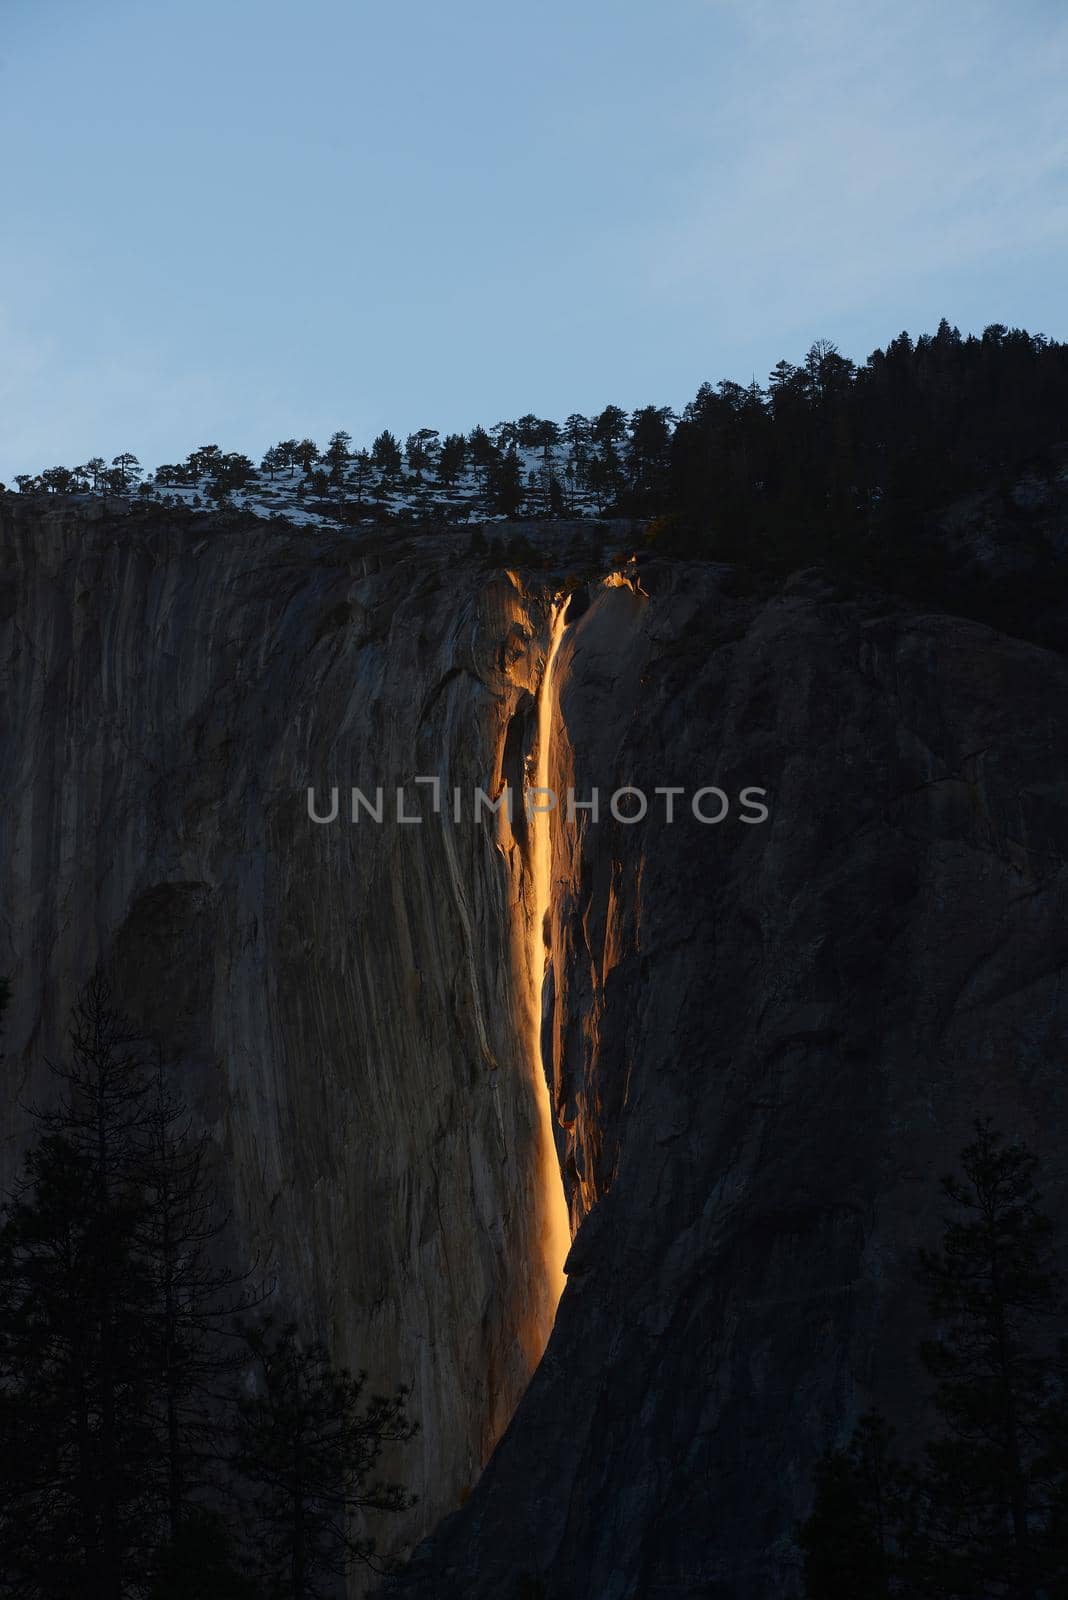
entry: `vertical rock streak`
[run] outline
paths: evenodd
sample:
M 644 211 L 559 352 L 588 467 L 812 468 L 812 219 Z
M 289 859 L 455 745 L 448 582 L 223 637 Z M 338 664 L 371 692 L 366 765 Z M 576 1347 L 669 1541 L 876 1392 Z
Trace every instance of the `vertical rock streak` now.
M 529 856 L 533 890 L 533 905 L 528 937 L 530 970 L 530 1052 L 539 1122 L 538 1178 L 541 1214 L 540 1243 L 544 1260 L 550 1325 L 566 1281 L 564 1264 L 571 1243 L 570 1226 L 553 1129 L 553 1111 L 542 1054 L 543 992 L 550 949 L 545 925 L 551 904 L 552 872 L 551 806 L 545 793 L 530 797 Z M 534 789 L 544 791 L 550 789 L 550 748 L 554 713 L 553 678 L 555 660 L 564 633 L 566 602 L 554 602 L 550 614 L 550 629 L 543 674 L 537 697 L 536 744 L 534 755 Z

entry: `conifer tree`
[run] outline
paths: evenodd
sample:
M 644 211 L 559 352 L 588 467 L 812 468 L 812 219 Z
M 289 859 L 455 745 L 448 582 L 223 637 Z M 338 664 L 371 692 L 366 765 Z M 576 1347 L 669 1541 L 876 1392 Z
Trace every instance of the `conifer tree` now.
M 489 476 L 498 458 L 498 450 L 489 433 L 479 424 L 469 434 L 467 444 L 476 479 L 482 491 L 486 491 Z
M 675 418 L 670 408 L 649 406 L 635 410 L 630 420 L 628 458 L 632 484 L 638 490 L 658 489 L 668 463 L 671 437 L 671 425 Z
M 525 488 L 521 461 L 515 449 L 509 449 L 494 462 L 488 474 L 488 490 L 493 511 L 511 517 L 517 516 L 522 507 L 525 496 Z
M 1068 1579 L 1068 1550 L 1057 1548 L 1054 1511 L 1064 1498 L 1068 1469 L 1065 1453 L 1065 1397 L 1056 1336 L 1063 1323 L 1064 1304 L 1053 1263 L 1053 1229 L 1035 1187 L 1036 1156 L 1022 1143 L 1005 1143 L 986 1118 L 976 1120 L 974 1140 L 962 1151 L 963 1176 L 944 1177 L 941 1190 L 949 1204 L 941 1249 L 921 1252 L 919 1274 L 937 1330 L 920 1352 L 936 1384 L 935 1403 L 942 1427 L 939 1436 L 928 1444 L 921 1484 L 922 1526 L 918 1554 L 925 1584 L 937 1595 L 996 1595 L 1031 1600 Z
M 329 463 L 330 474 L 335 483 L 340 483 L 351 454 L 352 435 L 343 430 L 339 430 L 331 435 L 323 458 Z
M 898 1584 L 899 1554 L 895 1536 L 902 1517 L 907 1479 L 891 1453 L 893 1431 L 880 1414 L 872 1412 L 863 1416 L 846 1447 L 826 1450 L 816 1467 L 814 1509 L 798 1535 L 804 1558 L 805 1593 L 812 1600 L 882 1600 L 902 1592 Z
M 248 1484 L 251 1521 L 250 1564 L 258 1577 L 261 1600 L 322 1600 L 335 1594 L 337 1583 L 358 1560 L 378 1571 L 374 1539 L 361 1526 L 365 1512 L 397 1513 L 413 1503 L 400 1485 L 371 1478 L 384 1447 L 409 1440 L 416 1430 L 406 1413 L 409 1391 L 401 1387 L 394 1395 L 363 1398 L 366 1377 L 332 1365 L 322 1344 L 302 1345 L 293 1324 L 276 1328 L 269 1323 L 247 1331 L 257 1392 L 238 1396 L 235 1468 Z
M 218 1245 L 230 1219 L 220 1208 L 208 1168 L 210 1141 L 206 1134 L 194 1134 L 185 1101 L 169 1084 L 157 1052 L 154 1077 L 148 1098 L 139 1160 L 144 1191 L 144 1207 L 136 1242 L 138 1261 L 150 1280 L 145 1332 L 151 1414 L 159 1445 L 157 1454 L 160 1503 L 164 1506 L 169 1541 L 178 1541 L 184 1522 L 201 1509 L 200 1492 L 213 1480 L 224 1378 L 241 1364 L 241 1353 L 233 1338 L 225 1337 L 236 1314 L 265 1299 L 267 1287 L 253 1285 L 251 1269 L 239 1277 L 223 1261 Z
M 371 477 L 372 463 L 370 453 L 365 449 L 359 449 L 353 457 L 353 481 L 356 489 L 357 501 L 361 505 Z
M 438 430 L 423 427 L 407 437 L 405 447 L 405 453 L 409 470 L 417 479 L 434 465 L 440 448 Z
M 372 460 L 381 473 L 383 481 L 392 481 L 400 471 L 402 463 L 402 452 L 397 438 L 388 430 L 384 430 L 374 439 L 372 447 Z
M 566 419 L 563 429 L 563 437 L 568 447 L 568 458 L 566 471 L 572 503 L 576 487 L 585 481 L 585 472 L 589 457 L 591 443 L 590 426 L 589 420 L 581 413 L 572 413 Z
M 238 1341 L 221 1337 L 231 1316 L 262 1299 L 220 1263 L 216 1247 L 226 1220 L 218 1211 L 207 1174 L 207 1142 L 192 1135 L 183 1100 L 167 1085 L 160 1061 L 117 1010 L 107 983 L 97 975 L 84 989 L 74 1009 L 68 1058 L 53 1068 L 58 1090 L 56 1105 L 33 1113 L 39 1131 L 0 1224 L 0 1591 L 24 1600 L 141 1599 L 151 1581 L 178 1563 L 188 1573 L 198 1545 L 190 1526 L 206 1516 L 204 1490 L 213 1478 L 225 1412 L 225 1381 L 242 1359 Z
M 113 459 L 112 466 L 117 470 L 122 488 L 125 489 L 130 483 L 141 476 L 142 468 L 136 456 L 130 452 L 122 452 Z
M 447 487 L 451 487 L 463 471 L 467 450 L 466 442 L 463 434 L 447 434 L 442 441 L 437 466 L 439 480 Z
M 242 1571 L 242 1554 L 225 1519 L 217 1513 L 198 1508 L 184 1519 L 175 1537 L 160 1553 L 148 1600 L 262 1600 L 255 1578 Z
M 223 453 L 217 444 L 207 444 L 199 447 L 188 455 L 186 462 L 191 482 L 197 482 L 201 477 L 211 474 L 223 460 Z
M 1053 1262 L 1053 1230 L 1035 1187 L 1036 1157 L 1021 1142 L 1005 1143 L 987 1119 L 978 1119 L 973 1140 L 961 1153 L 962 1175 L 943 1178 L 942 1191 L 949 1204 L 940 1249 L 921 1251 L 917 1277 L 927 1293 L 935 1334 L 921 1345 L 921 1355 L 936 1384 L 933 1399 L 939 1427 L 916 1467 L 902 1469 L 891 1459 L 886 1429 L 865 1418 L 847 1450 L 831 1452 L 817 1467 L 815 1508 L 800 1532 L 809 1600 L 832 1600 L 854 1594 L 900 1594 L 912 1600 L 1050 1600 L 1068 1592 L 1068 1344 L 1059 1334 L 1065 1308 Z
M 54 1068 L 61 1094 L 55 1111 L 35 1111 L 40 1137 L 27 1158 L 23 1181 L 5 1208 L 0 1239 L 0 1390 L 2 1401 L 0 1563 L 17 1593 L 122 1600 L 149 1570 L 153 1522 L 145 1464 L 154 1457 L 144 1330 L 152 1292 L 135 1247 L 145 1207 L 139 1179 L 138 1144 L 146 1123 L 148 1086 L 138 1042 L 113 1005 L 106 983 L 95 978 L 82 993 L 72 1017 L 69 1062 Z
M 318 446 L 310 438 L 304 438 L 295 446 L 293 454 L 296 461 L 302 468 L 306 476 L 310 474 L 313 465 L 319 456 Z

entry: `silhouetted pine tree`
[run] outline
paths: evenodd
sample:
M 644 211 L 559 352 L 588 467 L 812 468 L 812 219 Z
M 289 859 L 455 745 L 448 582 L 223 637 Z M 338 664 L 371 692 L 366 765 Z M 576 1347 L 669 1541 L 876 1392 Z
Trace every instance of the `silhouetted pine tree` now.
M 437 462 L 438 478 L 444 486 L 451 487 L 463 471 L 467 452 L 466 440 L 462 434 L 448 434 L 443 438 Z
M 356 499 L 357 505 L 362 507 L 365 493 L 371 478 L 372 466 L 370 454 L 366 449 L 360 449 L 355 452 L 352 458 L 352 481 L 356 491 Z
M 302 468 L 306 476 L 310 474 L 313 465 L 319 456 L 318 447 L 314 441 L 309 438 L 304 438 L 295 445 L 293 452 L 294 459 Z
M 159 1558 L 148 1600 L 260 1600 L 260 1592 L 254 1579 L 242 1571 L 242 1561 L 225 1519 L 200 1508 L 184 1519 L 175 1538 L 168 1544 Z
M 900 1594 L 912 1600 L 1058 1600 L 1068 1592 L 1068 1344 L 1059 1334 L 1064 1306 L 1053 1264 L 1053 1230 L 1034 1186 L 1035 1156 L 1021 1143 L 1005 1144 L 987 1120 L 979 1119 L 973 1141 L 962 1152 L 963 1177 L 946 1176 L 941 1187 L 950 1205 L 940 1250 L 921 1252 L 919 1272 L 937 1332 L 920 1350 L 935 1383 L 934 1404 L 941 1426 L 916 1469 L 902 1469 L 890 1457 L 887 1432 L 878 1419 L 866 1418 L 846 1450 L 828 1453 L 817 1467 L 815 1508 L 800 1532 L 809 1600 L 835 1600 L 838 1596 Z
M 373 463 L 380 470 L 383 483 L 394 481 L 402 467 L 402 453 L 398 439 L 388 430 L 383 430 L 373 441 L 371 454 Z
M 346 430 L 337 430 L 331 435 L 324 453 L 324 460 L 329 464 L 329 475 L 336 484 L 342 484 L 345 470 L 351 458 L 352 437 Z
M 1022 1143 L 1004 1144 L 987 1120 L 977 1120 L 975 1140 L 962 1152 L 963 1177 L 947 1176 L 941 1186 L 950 1205 L 941 1250 L 921 1254 L 920 1276 L 938 1332 L 921 1347 L 924 1361 L 936 1383 L 935 1404 L 943 1426 L 940 1436 L 928 1444 L 920 1485 L 922 1522 L 917 1549 L 917 1574 L 930 1594 L 953 1596 L 1010 1596 L 1014 1600 L 1034 1600 L 1068 1583 L 1068 1555 L 1055 1511 L 1064 1504 L 1068 1470 L 1065 1397 L 1056 1339 L 1064 1308 L 1052 1260 L 1053 1229 L 1034 1186 L 1036 1158 Z
M 106 982 L 96 976 L 83 991 L 72 1015 L 69 1061 L 53 1069 L 60 1090 L 55 1108 L 33 1112 L 39 1129 L 17 1190 L 4 1209 L 0 1245 L 0 1592 L 36 1600 L 89 1595 L 114 1600 L 145 1594 L 146 1585 L 178 1560 L 188 1573 L 197 1547 L 187 1525 L 200 1526 L 224 1417 L 226 1379 L 244 1359 L 236 1339 L 221 1336 L 233 1313 L 257 1301 L 220 1261 L 217 1248 L 226 1220 L 217 1209 L 206 1170 L 207 1142 L 191 1133 L 184 1101 L 167 1086 L 159 1060 L 117 1010 Z
M 148 1084 L 137 1040 L 112 1005 L 107 985 L 95 979 L 82 994 L 72 1016 L 70 1062 L 55 1069 L 61 1092 L 56 1111 L 35 1113 L 40 1131 L 17 1192 L 5 1208 L 0 1239 L 0 1359 L 2 1512 L 0 1516 L 0 1568 L 9 1594 L 122 1600 L 149 1572 L 154 1526 L 150 1472 L 156 1449 L 150 1416 L 146 1329 L 153 1290 L 136 1248 L 145 1208 L 137 1151 L 146 1124 Z
M 827 1450 L 816 1467 L 814 1509 L 798 1535 L 804 1558 L 805 1593 L 812 1600 L 883 1600 L 899 1593 L 900 1556 L 898 1540 L 906 1493 L 906 1477 L 890 1451 L 893 1431 L 877 1412 L 863 1416 L 846 1447 Z
M 487 488 L 489 475 L 498 457 L 498 448 L 488 433 L 482 426 L 477 426 L 470 433 L 467 440 L 467 446 L 477 483 L 484 492 Z
M 302 1346 L 293 1324 L 276 1329 L 269 1324 L 247 1332 L 257 1392 L 238 1396 L 234 1468 L 247 1483 L 250 1514 L 249 1563 L 258 1580 L 260 1600 L 318 1600 L 335 1594 L 338 1580 L 359 1560 L 377 1570 L 374 1540 L 361 1530 L 362 1515 L 369 1510 L 389 1513 L 406 1509 L 413 1501 L 400 1485 L 370 1479 L 385 1444 L 409 1440 L 416 1430 L 405 1414 L 409 1391 L 401 1388 L 391 1397 L 373 1396 L 363 1403 L 364 1377 L 333 1366 L 320 1343 Z
M 511 517 L 518 516 L 523 506 L 526 493 L 521 460 L 514 449 L 508 449 L 497 457 L 490 466 L 488 476 L 488 492 L 492 509 L 496 513 Z
M 217 1477 L 218 1437 L 226 1377 L 241 1365 L 244 1353 L 230 1331 L 235 1315 L 261 1302 L 267 1291 L 251 1287 L 251 1271 L 239 1276 L 226 1265 L 219 1246 L 230 1217 L 221 1211 L 208 1170 L 210 1139 L 193 1133 L 185 1100 L 168 1085 L 158 1057 L 146 1112 L 140 1160 L 145 1202 L 136 1240 L 138 1264 L 148 1275 L 150 1290 L 145 1331 L 151 1414 L 158 1443 L 158 1494 L 165 1511 L 168 1539 L 178 1542 L 184 1522 L 202 1511 L 202 1491 Z

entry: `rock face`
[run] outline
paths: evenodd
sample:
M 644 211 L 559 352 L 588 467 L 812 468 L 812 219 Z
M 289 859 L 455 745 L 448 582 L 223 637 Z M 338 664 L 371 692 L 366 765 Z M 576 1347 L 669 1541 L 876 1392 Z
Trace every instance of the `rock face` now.
M 476 784 L 495 794 L 505 768 L 520 782 L 543 660 L 547 612 L 541 592 L 457 558 L 468 536 L 409 538 L 376 553 L 366 539 L 312 537 L 263 523 L 129 512 L 120 504 L 41 508 L 0 496 L 3 738 L 0 750 L 0 857 L 4 864 L 0 962 L 14 989 L 6 1020 L 2 1182 L 12 1178 L 29 1126 L 21 1105 L 48 1099 L 46 1058 L 60 1055 L 71 1000 L 96 963 L 103 962 L 125 1009 L 160 1037 L 167 1061 L 214 1137 L 245 1253 L 272 1263 L 285 1307 L 378 1385 L 410 1381 L 421 1433 L 397 1469 L 421 1500 L 406 1524 L 381 1530 L 401 1548 L 457 1504 L 474 1482 L 541 1355 L 555 1308 L 538 1247 L 544 1223 L 529 1023 L 524 835 L 500 838 L 491 812 L 481 824 L 397 823 L 394 788 L 407 784 L 407 813 L 432 802 L 419 774 L 462 788 L 467 820 Z M 351 786 L 383 791 L 383 823 L 349 820 Z M 318 826 L 308 818 L 308 785 L 321 815 L 339 787 L 339 820 Z
M 817 573 L 799 574 L 774 595 L 737 595 L 729 571 L 653 563 L 641 570 L 646 596 L 625 586 L 603 589 L 564 637 L 554 771 L 582 797 L 619 786 L 719 786 L 733 803 L 718 827 L 680 819 L 566 824 L 556 832 L 552 971 L 545 1026 L 577 1232 L 553 1339 L 513 1422 L 467 1506 L 423 1548 L 399 1589 L 419 1596 L 715 1596 L 741 1600 L 799 1592 L 793 1525 L 807 1511 L 814 1456 L 874 1402 L 914 1429 L 925 1381 L 913 1353 L 925 1319 L 911 1273 L 917 1245 L 938 1235 L 938 1175 L 951 1168 L 979 1110 L 1050 1157 L 1046 1197 L 1067 1218 L 1063 1165 L 1068 939 L 1068 757 L 1056 710 L 1068 690 L 1065 659 L 968 621 L 836 593 Z M 734 801 L 746 785 L 767 787 L 768 823 L 747 825 Z
M 415 1386 L 421 1503 L 400 1538 L 434 1530 L 392 1587 L 427 1600 L 794 1596 L 793 1525 L 806 1508 L 814 1456 L 873 1401 L 914 1417 L 921 1306 L 910 1275 L 915 1246 L 938 1228 L 937 1175 L 950 1167 L 978 1109 L 1049 1154 L 1063 1147 L 1068 921 L 1068 753 L 1059 727 L 1068 684 L 1064 658 L 976 623 L 833 587 L 815 572 L 751 593 L 728 568 L 655 560 L 574 592 L 556 664 L 551 781 L 602 807 L 555 817 L 542 1040 L 576 1238 L 553 1334 L 531 1381 L 553 1308 L 538 1245 L 545 1226 L 527 1015 L 533 903 L 525 825 L 347 822 L 345 797 L 426 777 L 495 795 L 529 766 L 552 599 L 571 567 L 574 531 L 538 533 L 550 563 L 511 576 L 461 556 L 465 536 L 395 535 L 388 543 L 161 516 L 26 511 L 3 501 L 3 911 L 0 964 L 15 980 L 6 1031 L 8 1175 L 26 1129 L 13 1107 L 39 1085 L 74 990 L 98 958 L 113 969 L 129 1008 L 155 1028 L 214 1135 L 248 1247 L 273 1248 L 283 1293 L 344 1358 Z M 316 826 L 306 815 L 306 787 L 340 788 L 340 820 Z M 607 806 L 622 784 L 649 796 L 648 817 L 625 824 Z M 722 823 L 696 821 L 689 799 L 711 785 L 728 797 Z M 766 789 L 767 822 L 743 821 L 744 788 Z M 1068 1218 L 1064 1178 L 1054 1166 L 1045 1189 L 1054 1213 Z M 683 788 L 670 826 L 657 787 Z

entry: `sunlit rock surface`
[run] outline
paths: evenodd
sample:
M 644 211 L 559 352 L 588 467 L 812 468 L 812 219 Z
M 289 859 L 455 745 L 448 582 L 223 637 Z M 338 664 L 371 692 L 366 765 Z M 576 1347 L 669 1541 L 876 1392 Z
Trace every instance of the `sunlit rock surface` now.
M 728 568 L 654 560 L 592 586 L 576 529 L 535 533 L 555 564 L 507 575 L 465 555 L 467 534 L 337 537 L 137 513 L 39 510 L 2 503 L 3 911 L 0 964 L 15 980 L 6 1026 L 5 1172 L 26 1132 L 16 1103 L 39 1093 L 73 992 L 98 957 L 121 976 L 126 1005 L 154 1026 L 215 1135 L 247 1248 L 273 1252 L 283 1295 L 376 1381 L 411 1380 L 422 1431 L 411 1485 L 423 1496 L 402 1536 L 434 1531 L 393 1587 L 426 1600 L 643 1600 L 654 1596 L 785 1597 L 797 1593 L 793 1525 L 807 1507 L 814 1456 L 874 1401 L 897 1413 L 922 1383 L 912 1352 L 922 1322 L 910 1262 L 938 1225 L 937 1182 L 983 1108 L 1051 1157 L 1063 1148 L 1068 834 L 1067 665 L 1061 656 L 970 622 L 835 588 L 816 572 L 752 592 Z M 550 1346 L 513 1417 L 552 1311 L 539 1244 L 543 1223 L 529 1032 L 531 908 L 526 827 L 349 824 L 345 793 L 436 774 L 467 791 L 521 782 L 532 748 L 552 596 L 575 586 L 556 666 L 550 774 L 557 789 L 601 790 L 602 819 L 556 817 L 542 1037 L 576 1240 Z M 306 785 L 341 787 L 342 819 L 317 828 L 305 814 Z M 612 819 L 607 798 L 623 783 L 649 794 L 650 816 L 631 826 Z M 695 822 L 688 797 L 707 784 L 732 802 L 721 825 Z M 744 824 L 737 797 L 745 786 L 767 788 L 768 823 Z M 1053 1210 L 1066 1216 L 1059 1161 L 1045 1186 Z M 657 786 L 684 788 L 669 827 Z
M 544 1223 L 530 1041 L 523 834 L 501 841 L 491 813 L 478 828 L 470 819 L 475 785 L 495 795 L 507 767 L 520 783 L 543 661 L 547 609 L 541 592 L 463 557 L 469 533 L 359 541 L 247 522 L 126 511 L 123 506 L 32 505 L 0 497 L 3 739 L 0 766 L 3 885 L 0 967 L 13 981 L 4 1037 L 3 1180 L 10 1181 L 28 1129 L 22 1105 L 48 1097 L 47 1057 L 58 1057 L 71 1000 L 97 961 L 105 962 L 125 1009 L 160 1035 L 168 1061 L 215 1137 L 244 1252 L 272 1265 L 285 1307 L 378 1385 L 410 1381 L 421 1434 L 395 1467 L 421 1499 L 405 1525 L 381 1530 L 391 1547 L 421 1534 L 466 1495 L 509 1417 L 545 1344 L 555 1304 L 537 1243 Z M 395 786 L 407 784 L 407 814 L 433 803 L 417 775 L 462 788 L 464 821 L 397 824 Z M 385 824 L 349 821 L 351 786 L 384 790 Z M 318 827 L 306 813 L 309 784 L 322 815 L 337 784 L 340 819 Z
M 544 1033 L 577 1232 L 554 1336 L 516 1417 L 467 1506 L 422 1551 L 398 1589 L 414 1596 L 629 1600 L 698 1595 L 753 1600 L 799 1593 L 795 1522 L 808 1511 L 814 1457 L 876 1402 L 911 1434 L 925 1382 L 914 1353 L 926 1321 L 912 1275 L 916 1246 L 938 1236 L 938 1176 L 951 1167 L 980 1110 L 1047 1156 L 1047 1199 L 1066 1220 L 1063 1161 L 1068 938 L 1068 747 L 1058 724 L 1068 687 L 1065 658 L 971 622 L 836 592 L 818 573 L 800 574 L 771 594 L 745 595 L 729 570 L 653 562 L 637 569 L 646 596 L 626 586 L 603 589 L 569 631 L 557 662 L 562 696 L 552 766 L 580 798 L 618 786 L 720 786 L 733 804 L 720 826 L 662 822 L 664 800 L 643 824 L 578 821 L 556 832 L 553 951 Z M 768 788 L 769 822 L 747 826 L 734 799 L 748 784 Z

